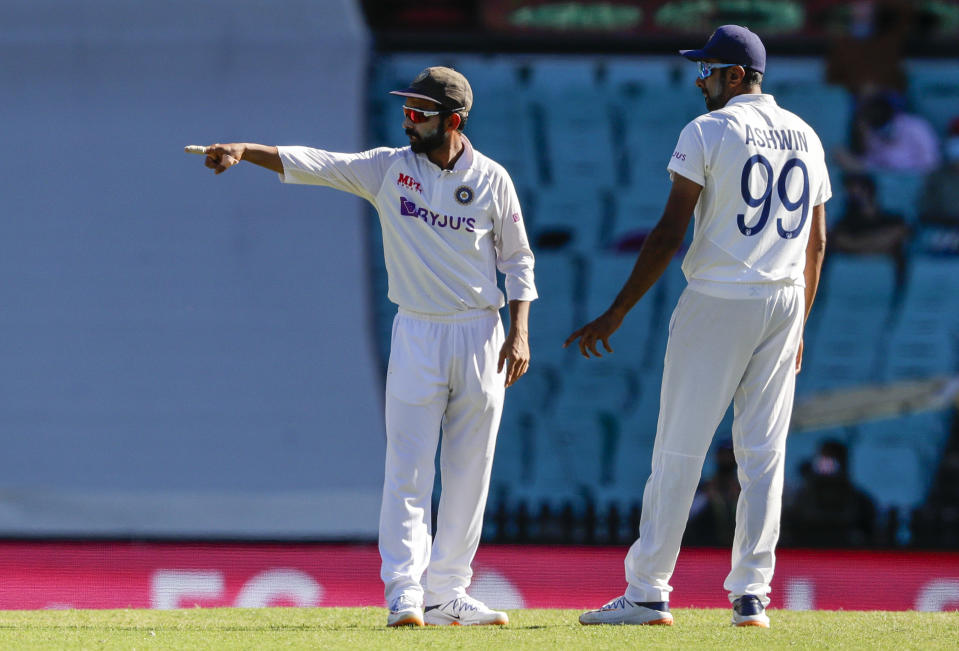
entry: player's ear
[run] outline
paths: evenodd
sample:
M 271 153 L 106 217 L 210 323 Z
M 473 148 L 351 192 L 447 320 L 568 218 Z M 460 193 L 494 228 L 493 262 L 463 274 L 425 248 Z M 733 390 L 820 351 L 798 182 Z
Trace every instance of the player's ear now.
M 458 129 L 462 121 L 462 117 L 457 113 L 453 113 L 449 119 L 448 125 L 449 129 L 454 131 Z
M 727 81 L 731 87 L 741 84 L 745 78 L 745 69 L 739 65 L 728 68 L 728 72 Z

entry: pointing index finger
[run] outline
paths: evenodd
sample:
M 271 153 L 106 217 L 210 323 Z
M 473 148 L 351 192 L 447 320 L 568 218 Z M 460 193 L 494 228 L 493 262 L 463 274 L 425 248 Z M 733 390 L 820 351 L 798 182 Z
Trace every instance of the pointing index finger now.
M 563 346 L 565 348 L 569 346 L 569 344 L 573 342 L 583 334 L 584 328 L 580 328 L 571 334 L 564 343 Z

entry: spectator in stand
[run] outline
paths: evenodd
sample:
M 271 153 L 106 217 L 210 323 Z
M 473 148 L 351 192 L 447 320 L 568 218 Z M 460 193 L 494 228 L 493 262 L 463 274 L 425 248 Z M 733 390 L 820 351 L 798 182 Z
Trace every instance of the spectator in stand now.
M 848 173 L 843 178 L 846 200 L 845 212 L 833 228 L 828 237 L 830 251 L 855 254 L 880 254 L 889 255 L 896 263 L 898 278 L 904 279 L 906 259 L 906 245 L 911 231 L 902 216 L 884 212 L 877 202 L 875 181 L 868 174 Z
M 848 149 L 840 149 L 835 152 L 836 160 L 845 171 L 856 172 L 894 171 L 899 172 L 930 172 L 940 164 L 939 141 L 931 125 L 922 117 L 904 111 L 901 96 L 888 91 L 870 90 L 860 97 L 853 119 L 851 145 Z
M 849 477 L 847 468 L 848 454 L 846 446 L 837 440 L 829 439 L 821 444 L 817 453 L 804 468 L 804 481 L 783 513 L 783 540 L 792 546 L 829 547 L 862 546 L 875 542 L 876 528 L 876 512 L 872 499 L 853 484 Z
M 693 546 L 728 547 L 732 545 L 735 531 L 736 506 L 741 490 L 737 474 L 737 465 L 731 439 L 726 439 L 719 444 L 716 453 L 716 472 L 711 478 L 700 483 L 696 491 L 690 511 L 690 517 L 685 533 L 683 544 Z
M 847 20 L 845 33 L 835 38 L 830 45 L 826 69 L 826 83 L 842 85 L 855 96 L 860 96 L 868 87 L 879 87 L 905 92 L 907 85 L 907 79 L 903 64 L 903 52 L 906 40 L 913 23 L 913 8 L 908 0 L 860 0 L 849 3 L 836 3 L 837 11 L 846 12 Z
M 959 226 L 959 117 L 955 117 L 949 125 L 948 135 L 944 144 L 945 162 L 927 177 L 922 191 L 919 216 L 921 221 L 926 223 Z

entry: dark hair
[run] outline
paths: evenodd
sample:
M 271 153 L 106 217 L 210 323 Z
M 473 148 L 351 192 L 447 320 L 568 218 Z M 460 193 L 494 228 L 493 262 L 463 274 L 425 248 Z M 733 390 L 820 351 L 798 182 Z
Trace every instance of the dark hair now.
M 744 84 L 748 86 L 761 86 L 763 78 L 763 73 L 750 68 L 745 68 Z
M 761 86 L 763 77 L 763 73 L 747 67 L 743 67 L 744 69 L 743 86 Z M 729 68 L 722 68 L 721 71 L 724 82 L 729 69 Z

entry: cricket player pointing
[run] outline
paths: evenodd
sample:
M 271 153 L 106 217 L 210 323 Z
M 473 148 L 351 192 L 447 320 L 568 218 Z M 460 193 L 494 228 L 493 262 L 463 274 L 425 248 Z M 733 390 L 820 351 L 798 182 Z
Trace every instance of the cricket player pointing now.
M 643 245 L 631 275 L 610 308 L 598 318 L 572 334 L 565 345 L 578 340 L 581 354 L 600 356 L 597 340 L 611 353 L 609 340 L 628 312 L 661 275 L 683 241 L 691 215 L 695 216 L 694 238 L 682 266 L 688 282 L 670 321 L 651 474 L 645 488 L 638 541 L 631 546 L 625 562 L 627 587 L 624 595 L 580 616 L 582 624 L 673 624 L 669 609 L 670 581 L 709 443 L 731 400 L 734 404 L 733 442 L 742 490 L 737 506 L 731 570 L 724 584 L 733 605 L 733 624 L 768 627 L 767 608 L 779 530 L 786 436 L 792 408 L 796 374 L 801 366 L 803 326 L 816 293 L 825 246 L 825 203 L 831 195 L 822 146 L 816 134 L 802 119 L 783 109 L 760 88 L 766 57 L 760 38 L 742 26 L 726 25 L 716 30 L 702 49 L 680 51 L 686 58 L 699 62 L 699 86 L 709 111 L 684 127 L 668 166 L 673 185 L 663 215 Z
M 472 575 L 471 564 L 479 543 L 495 444 L 506 388 L 526 372 L 529 360 L 528 303 L 537 297 L 533 279 L 533 259 L 513 184 L 504 168 L 474 149 L 462 131 L 472 104 L 472 91 L 464 76 L 446 67 L 427 68 L 404 90 L 392 92 L 405 97 L 403 125 L 411 146 L 399 149 L 380 148 L 352 155 L 300 147 L 270 147 L 248 144 L 221 144 L 205 148 L 207 166 L 220 173 L 244 159 L 280 173 L 283 182 L 324 185 L 356 194 L 376 206 L 382 227 L 390 300 L 397 304 L 386 384 L 385 411 L 387 446 L 379 541 L 389 625 L 508 624 L 506 613 L 495 611 L 465 593 Z M 434 480 L 434 460 L 441 430 L 443 438 L 440 460 L 442 487 L 435 537 L 431 540 L 431 498 Z M 498 310 L 506 302 L 496 283 L 497 269 L 504 274 L 510 310 L 510 328 L 505 337 Z

